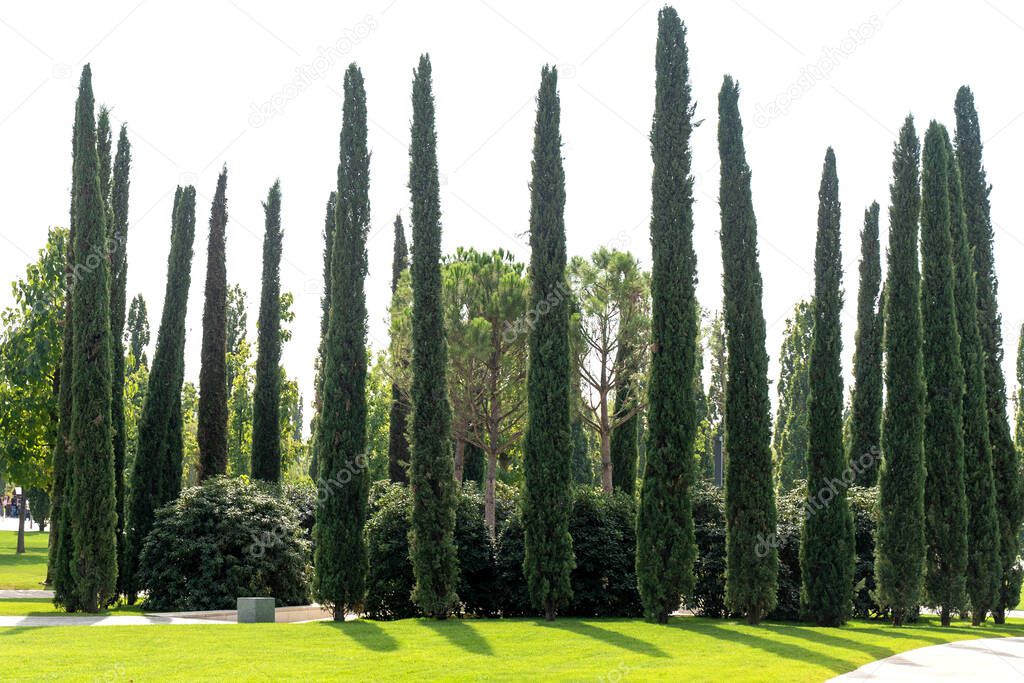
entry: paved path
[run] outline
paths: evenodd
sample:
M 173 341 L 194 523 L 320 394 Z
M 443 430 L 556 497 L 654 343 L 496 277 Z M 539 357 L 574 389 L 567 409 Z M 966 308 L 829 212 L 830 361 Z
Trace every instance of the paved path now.
M 125 616 L 0 616 L 0 627 L 35 627 L 58 626 L 130 626 L 162 624 L 227 624 L 231 622 L 202 619 L 148 615 L 127 615 Z
M 1009 682 L 1014 681 L 1024 681 L 1024 638 L 992 638 L 961 641 L 911 650 L 891 657 L 867 664 L 854 671 L 832 679 L 835 683 L 851 683 L 857 681 L 890 682 L 927 681 L 960 682 L 991 681 Z
M 54 594 L 52 590 L 37 590 L 23 589 L 21 590 L 0 590 L 0 599 L 6 600 L 9 599 L 52 599 Z

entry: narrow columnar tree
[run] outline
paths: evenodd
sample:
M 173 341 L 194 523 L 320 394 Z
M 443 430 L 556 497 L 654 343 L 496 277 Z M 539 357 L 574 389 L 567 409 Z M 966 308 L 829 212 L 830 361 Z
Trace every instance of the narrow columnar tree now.
M 693 225 L 690 135 L 692 131 L 693 104 L 689 79 L 685 28 L 674 8 L 666 7 L 659 12 L 655 61 L 657 94 L 650 142 L 653 161 L 651 232 L 652 265 L 651 282 L 651 377 L 648 389 L 648 431 L 637 526 L 636 566 L 638 586 L 647 619 L 664 624 L 693 588 L 696 549 L 690 494 L 694 482 L 693 443 L 696 432 L 696 406 L 690 391 L 694 377 L 696 339 L 699 332 L 695 292 L 696 260 L 692 239 Z
M 407 469 L 410 457 L 408 440 L 406 432 L 409 409 L 408 397 L 403 394 L 397 381 L 393 381 L 391 389 L 388 454 L 389 478 L 392 482 L 408 483 Z M 408 267 L 408 251 L 401 217 L 396 215 L 394 225 L 394 251 L 392 265 L 391 293 L 393 298 L 397 290 L 402 274 Z M 392 360 L 403 368 L 408 366 L 408 358 L 397 358 Z
M 854 370 L 854 388 L 852 397 L 850 439 L 847 460 L 855 473 L 855 484 L 862 486 L 873 486 L 877 483 L 880 447 L 881 418 L 883 399 L 882 340 L 883 322 L 880 296 L 881 274 L 879 235 L 879 219 L 880 207 L 876 201 L 864 213 L 864 226 L 861 232 L 861 258 L 859 266 L 859 283 L 857 303 L 857 329 L 855 335 Z
M 808 404 L 810 388 L 810 359 L 814 325 L 813 304 L 807 301 L 799 301 L 794 308 L 793 316 L 786 320 L 783 343 L 780 352 L 780 373 L 778 385 L 778 407 L 772 445 L 775 462 L 776 489 L 781 493 L 793 490 L 798 482 L 807 480 L 808 429 L 809 425 Z
M 323 409 L 323 377 L 326 349 L 325 347 L 331 308 L 331 279 L 335 229 L 337 216 L 337 191 L 331 191 L 327 202 L 324 232 L 323 274 L 324 292 L 321 298 L 321 321 L 318 354 L 315 369 L 314 406 L 316 411 L 311 422 L 311 452 L 309 476 L 316 481 L 319 477 L 318 431 L 320 419 Z
M 807 460 L 807 515 L 803 526 L 800 553 L 803 602 L 809 616 L 820 626 L 839 626 L 846 622 L 852 601 L 855 550 L 853 521 L 846 498 L 846 487 L 852 482 L 843 445 L 843 386 L 840 354 L 842 345 L 840 318 L 842 303 L 841 283 L 842 275 L 840 208 L 835 155 L 830 147 L 826 153 L 820 188 L 815 264 L 814 322 L 809 367 L 809 430 Z
M 1004 623 L 1006 610 L 1018 604 L 1022 572 L 1016 564 L 1020 548 L 1019 532 L 1024 510 L 1017 453 L 1013 443 L 1006 411 L 1006 387 L 1002 369 L 1003 356 L 1001 322 L 997 301 L 997 279 L 994 262 L 993 235 L 988 194 L 990 190 L 982 161 L 982 145 L 977 113 L 972 92 L 966 85 L 958 91 L 955 103 L 956 122 L 955 147 L 963 188 L 968 239 L 972 248 L 977 291 L 977 316 L 985 364 L 986 394 L 989 429 L 1001 540 L 1000 557 L 1003 566 L 999 599 L 992 610 L 996 623 Z
M 412 202 L 411 216 L 413 245 L 411 269 L 412 296 L 412 438 L 409 477 L 413 492 L 410 535 L 410 553 L 415 581 L 412 598 L 422 612 L 431 617 L 445 619 L 457 604 L 458 564 L 454 539 L 455 489 L 453 451 L 451 445 L 451 410 L 448 398 L 446 371 L 448 362 L 444 329 L 441 274 L 441 229 L 434 104 L 429 56 L 423 54 L 414 73 L 409 186 Z
M 912 118 L 908 115 L 895 146 L 891 193 L 888 268 L 886 286 L 883 348 L 886 356 L 885 375 L 886 402 L 883 413 L 882 436 L 882 462 L 879 481 L 879 503 L 880 517 L 877 530 L 875 571 L 878 601 L 884 609 L 890 610 L 893 624 L 899 627 L 920 604 L 925 555 L 924 494 L 925 471 L 923 443 L 925 392 L 923 372 L 921 307 L 917 241 L 920 204 L 919 169 L 920 149 Z
M 748 623 L 757 624 L 776 604 L 778 554 L 774 544 L 764 542 L 775 533 L 776 515 L 770 443 L 770 411 L 767 373 L 766 328 L 762 307 L 762 282 L 758 261 L 755 217 L 752 204 L 750 184 L 751 173 L 746 161 L 738 105 L 739 88 L 730 77 L 726 75 L 719 97 L 719 124 L 718 133 L 721 170 L 720 199 L 724 297 L 724 314 L 728 352 L 725 419 L 725 450 L 729 453 L 726 474 L 727 573 L 726 600 L 732 610 L 745 614 Z
M 201 359 L 196 437 L 199 450 L 199 480 L 227 473 L 227 418 L 226 319 L 227 287 L 225 245 L 226 241 L 227 208 L 226 193 L 227 171 L 225 166 L 219 175 L 211 209 L 209 229 Z
M 926 391 L 924 442 L 926 472 L 925 527 L 927 548 L 925 586 L 929 604 L 939 607 L 942 625 L 949 626 L 952 611 L 963 609 L 967 558 L 967 515 L 964 484 L 963 394 L 964 378 L 956 318 L 949 191 L 949 171 L 944 128 L 933 120 L 925 135 L 921 184 L 921 222 L 922 283 L 921 304 L 923 332 L 922 345 Z
M 950 221 L 955 280 L 954 293 L 958 330 L 960 334 L 960 352 L 964 374 L 963 421 L 964 455 L 964 479 L 967 504 L 967 547 L 966 591 L 973 624 L 980 625 L 985 619 L 986 613 L 996 605 L 1000 587 L 999 524 L 996 506 L 996 492 L 992 469 L 992 453 L 989 439 L 984 360 L 977 318 L 977 298 L 972 251 L 968 238 L 960 173 L 947 134 L 944 138 L 948 166 Z
M 570 573 L 576 565 L 568 527 L 571 498 L 571 437 L 569 313 L 566 297 L 560 295 L 566 286 L 566 254 L 564 215 L 565 193 L 560 130 L 560 103 L 557 88 L 557 68 L 544 66 L 538 96 L 532 164 L 530 227 L 530 306 L 539 315 L 528 336 L 529 364 L 527 380 L 528 416 L 524 443 L 524 486 L 523 517 L 525 536 L 524 571 L 533 605 L 543 611 L 547 620 L 554 619 L 557 611 L 571 599 Z
M 171 242 L 164 303 L 143 411 L 138 423 L 138 445 L 131 475 L 131 494 L 128 502 L 125 570 L 125 592 L 129 602 L 134 602 L 138 589 L 136 581 L 139 559 L 144 541 L 153 524 L 155 511 L 180 493 L 183 449 L 181 394 L 184 372 L 185 323 L 195 228 L 195 188 L 189 186 L 176 189 L 172 214 Z
M 99 166 L 99 188 L 101 200 L 103 204 L 105 217 L 109 219 L 112 177 L 112 136 L 109 117 L 109 108 L 105 105 L 101 105 L 96 120 L 96 148 Z M 108 232 L 112 230 L 112 223 L 108 219 L 107 228 Z
M 108 232 L 113 240 L 110 255 L 110 307 L 112 362 L 112 418 L 115 488 L 116 527 L 119 592 L 123 592 L 123 585 L 125 542 L 124 536 L 125 520 L 125 465 L 126 443 L 124 394 L 125 376 L 125 357 L 124 336 L 126 304 L 127 245 L 131 153 L 126 126 L 121 125 L 114 162 L 110 207 L 111 225 Z
M 150 341 L 150 330 L 146 302 L 142 294 L 136 294 L 133 298 L 129 308 L 126 325 L 127 327 L 126 336 L 128 343 L 128 349 L 135 361 L 131 372 L 137 371 L 140 365 L 148 365 L 145 350 Z
M 280 334 L 281 312 L 280 281 L 280 265 L 282 250 L 281 205 L 280 181 L 274 182 L 263 205 L 265 213 L 265 233 L 263 251 L 262 289 L 258 326 L 256 371 L 253 411 L 251 473 L 253 477 L 268 482 L 279 482 L 281 477 L 280 412 L 281 373 L 279 369 L 282 339 Z
M 612 465 L 612 482 L 614 490 L 621 491 L 633 496 L 636 484 L 640 414 L 636 412 L 623 421 L 612 433 L 610 439 L 610 457 Z M 612 415 L 628 414 L 639 402 L 637 379 L 628 376 L 623 378 L 616 391 Z M 617 353 L 613 364 L 617 367 L 625 367 L 631 358 L 637 351 L 628 337 L 628 327 L 625 331 L 620 328 Z
M 80 257 L 73 270 L 74 285 L 71 291 L 71 306 L 74 323 L 72 335 L 72 404 L 67 450 L 70 467 L 70 484 L 66 513 L 70 520 L 72 550 L 70 566 L 75 605 L 87 612 L 96 612 L 114 599 L 117 593 L 116 515 L 111 415 L 112 388 L 109 263 L 104 252 L 107 237 L 106 204 L 101 193 L 100 169 L 93 119 L 93 100 L 90 65 L 83 68 L 76 108 L 73 196 L 72 218 L 75 224 L 75 251 Z
M 366 99 L 362 74 L 354 63 L 345 72 L 343 113 L 338 174 L 337 206 L 330 283 L 330 314 L 325 344 L 321 408 L 317 435 L 321 477 L 326 480 L 335 478 L 342 472 L 352 473 L 348 483 L 318 502 L 315 527 L 315 565 L 314 592 L 319 602 L 331 609 L 335 621 L 344 621 L 346 613 L 362 609 L 367 561 L 362 531 L 366 521 L 369 474 L 366 464 L 366 335 L 367 313 L 364 288 L 366 272 L 366 236 L 370 218 Z

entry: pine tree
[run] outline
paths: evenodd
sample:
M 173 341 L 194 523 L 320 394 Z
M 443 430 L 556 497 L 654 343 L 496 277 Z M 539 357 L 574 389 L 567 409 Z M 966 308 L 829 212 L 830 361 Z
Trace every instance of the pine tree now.
M 152 526 L 156 510 L 177 497 L 180 492 L 183 450 L 181 398 L 184 370 L 185 323 L 195 228 L 195 188 L 177 187 L 172 214 L 171 242 L 164 303 L 143 411 L 138 424 L 138 445 L 131 475 L 131 494 L 128 502 L 125 570 L 125 592 L 129 602 L 134 602 L 139 588 L 136 582 L 139 559 L 144 541 Z
M 883 348 L 886 356 L 885 383 L 887 398 L 883 412 L 882 435 L 882 462 L 879 481 L 880 520 L 877 527 L 875 573 L 877 585 L 877 599 L 882 607 L 890 610 L 894 626 L 900 626 L 920 604 L 925 555 L 924 493 L 925 472 L 923 442 L 925 403 L 922 346 L 922 331 L 917 240 L 921 197 L 918 174 L 920 151 L 912 117 L 907 116 L 894 151 L 893 182 L 890 187 L 891 198 L 888 270 L 886 284 Z
M 121 125 L 114 162 L 113 181 L 109 214 L 112 221 L 110 231 L 114 248 L 110 255 L 110 303 L 112 366 L 112 417 L 115 487 L 115 507 L 117 518 L 116 528 L 119 592 L 123 592 L 125 541 L 124 535 L 125 521 L 125 464 L 126 446 L 124 392 L 125 378 L 125 358 L 124 337 L 126 298 L 128 211 L 130 181 L 129 177 L 131 156 L 126 126 Z
M 72 405 L 67 454 L 70 462 L 69 516 L 72 540 L 71 573 L 77 605 L 87 612 L 96 612 L 115 598 L 117 593 L 116 513 L 111 415 L 112 383 L 109 264 L 104 251 L 107 237 L 106 204 L 101 192 L 100 167 L 93 124 L 93 100 L 90 66 L 83 68 L 76 110 L 76 129 L 79 133 L 75 138 L 73 216 L 75 223 L 75 252 L 80 258 L 74 269 L 74 286 L 70 293 L 73 320 Z
M 227 406 L 228 392 L 226 358 L 226 305 L 227 301 L 226 246 L 227 203 L 226 198 L 227 170 L 225 166 L 219 175 L 211 210 L 208 244 L 200 376 L 196 435 L 199 451 L 199 481 L 227 472 Z
M 1024 511 L 1017 452 L 1013 444 L 1006 412 L 1006 387 L 1002 369 L 1003 354 L 1000 316 L 997 303 L 998 284 L 994 263 L 993 236 L 988 195 L 990 190 L 982 162 L 982 145 L 977 113 L 971 89 L 963 85 L 957 93 L 955 105 L 956 121 L 956 159 L 961 173 L 968 238 L 973 249 L 977 296 L 978 325 L 984 354 L 987 408 L 1000 533 L 1000 558 L 1003 566 L 999 599 L 992 610 L 996 623 L 1005 623 L 1005 611 L 1018 604 L 1021 585 L 1021 571 L 1017 564 L 1020 547 L 1019 534 Z
M 876 201 L 864 213 L 864 226 L 861 233 L 861 258 L 859 266 L 859 283 L 857 305 L 857 324 L 854 359 L 854 386 L 851 411 L 851 435 L 847 458 L 855 474 L 855 483 L 860 486 L 874 486 L 878 479 L 882 403 L 882 346 L 883 316 L 880 293 L 881 273 L 879 235 L 879 219 L 880 207 Z
M 409 411 L 408 398 L 404 396 L 397 381 L 392 383 L 389 428 L 388 461 L 389 479 L 393 482 L 408 483 L 407 469 L 410 457 L 408 440 L 406 432 Z M 396 293 L 402 273 L 408 268 L 408 253 L 403 225 L 400 216 L 396 215 L 394 225 L 394 252 L 392 264 L 392 272 L 391 291 L 393 297 Z M 394 361 L 401 367 L 407 367 L 409 359 L 397 357 Z
M 690 133 L 693 113 L 684 25 L 674 9 L 666 6 L 659 12 L 656 57 L 656 97 L 651 142 L 653 160 L 651 234 L 652 261 L 651 380 L 648 389 L 648 431 L 640 501 L 637 517 L 637 580 L 646 618 L 664 624 L 693 588 L 696 550 L 690 494 L 694 483 L 693 444 L 697 428 L 693 396 L 682 388 L 691 386 L 695 364 L 694 352 L 698 326 L 695 291 L 696 261 L 692 239 L 693 225 Z
M 541 83 L 537 98 L 537 112 L 532 165 L 530 228 L 530 307 L 541 314 L 528 334 L 529 364 L 527 381 L 528 418 L 524 442 L 524 484 L 523 517 L 525 536 L 524 570 L 532 602 L 550 621 L 571 598 L 570 573 L 576 565 L 568 527 L 571 498 L 571 445 L 569 311 L 558 291 L 566 286 L 566 254 L 564 216 L 565 193 L 560 130 L 560 103 L 557 88 L 557 68 L 544 66 L 541 73 Z
M 622 423 L 611 433 L 610 443 L 613 483 L 614 490 L 620 490 L 632 496 L 636 485 L 639 427 L 640 417 L 638 412 Z M 633 378 L 625 376 L 617 388 L 612 415 L 621 415 L 636 405 L 637 396 Z M 635 352 L 626 334 L 619 334 L 618 347 L 613 367 L 626 368 L 628 358 Z
M 129 344 L 128 348 L 134 360 L 133 372 L 137 371 L 140 365 L 148 365 L 145 350 L 150 340 L 150 330 L 146 303 L 142 294 L 136 294 L 130 305 L 126 324 L 127 328 L 126 334 Z
M 414 578 L 413 601 L 425 615 L 444 619 L 458 604 L 456 592 L 458 569 L 454 536 L 456 494 L 451 439 L 451 416 L 446 379 L 447 357 L 441 296 L 441 237 L 439 179 L 437 166 L 435 117 L 429 56 L 423 54 L 414 73 L 409 186 L 412 202 L 412 227 L 413 247 L 411 277 L 413 299 L 412 316 L 412 437 L 409 479 L 414 494 L 409 539 Z
M 367 316 L 364 287 L 366 272 L 366 237 L 370 216 L 366 102 L 362 74 L 354 63 L 345 72 L 341 157 L 338 172 L 337 213 L 331 262 L 329 323 L 324 345 L 323 397 L 317 434 L 321 476 L 331 479 L 344 470 L 352 473 L 350 482 L 319 502 L 314 530 L 316 571 L 313 590 L 317 600 L 331 610 L 336 621 L 344 621 L 347 612 L 361 610 L 365 591 L 367 556 L 362 534 L 366 519 L 369 475 L 365 465 L 367 408 L 366 395 L 367 356 L 366 352 Z
M 810 362 L 809 435 L 807 458 L 807 515 L 803 524 L 800 552 L 803 603 L 808 614 L 819 626 L 839 626 L 846 622 L 852 600 L 855 553 L 853 521 L 846 498 L 846 487 L 851 483 L 843 443 L 843 386 L 840 354 L 842 343 L 840 317 L 842 306 L 841 280 L 842 276 L 840 209 L 835 156 L 831 146 L 826 153 L 820 188 L 815 266 L 814 320 Z
M 728 351 L 728 379 L 726 388 L 725 449 L 729 454 L 726 476 L 727 568 L 726 601 L 732 610 L 744 613 L 748 622 L 755 624 L 776 606 L 778 549 L 763 541 L 776 532 L 776 515 L 770 443 L 770 411 L 767 374 L 766 327 L 762 309 L 762 285 L 756 245 L 756 220 L 753 212 L 750 185 L 751 172 L 746 162 L 738 106 L 739 88 L 727 75 L 719 95 L 719 150 L 721 161 L 720 207 L 722 224 L 721 237 L 723 259 L 724 313 Z M 767 552 L 754 552 L 758 547 L 767 548 Z
M 281 384 L 280 362 L 282 341 L 280 333 L 281 311 L 280 280 L 280 263 L 282 250 L 281 205 L 280 181 L 275 181 L 269 191 L 267 200 L 263 205 L 265 216 L 261 302 L 258 323 L 256 374 L 254 394 L 251 473 L 254 478 L 269 482 L 279 482 L 281 478 L 281 453 L 279 415 Z
M 337 191 L 331 191 L 326 207 L 324 234 L 323 272 L 324 292 L 321 298 L 321 321 L 318 353 L 315 368 L 314 404 L 316 411 L 311 421 L 310 457 L 309 476 L 316 481 L 320 478 L 319 467 L 318 435 L 320 416 L 323 409 L 323 378 L 326 348 L 325 348 L 331 305 L 331 274 L 337 206 Z
M 966 591 L 974 625 L 980 625 L 985 619 L 986 613 L 996 605 L 1000 585 L 999 524 L 996 506 L 996 493 L 992 469 L 992 452 L 989 440 L 984 361 L 977 318 L 977 297 L 971 246 L 968 239 L 960 173 L 947 134 L 944 139 L 948 169 L 952 245 L 955 279 L 954 295 L 965 387 L 963 403 L 964 477 L 967 506 L 967 547 Z

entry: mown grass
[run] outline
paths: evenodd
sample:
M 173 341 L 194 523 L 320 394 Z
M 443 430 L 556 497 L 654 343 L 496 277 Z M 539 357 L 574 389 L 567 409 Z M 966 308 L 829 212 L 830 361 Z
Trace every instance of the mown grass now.
M 754 627 L 734 621 L 681 617 L 664 626 L 626 619 L 560 619 L 551 624 L 536 620 L 474 620 L 370 622 L 246 625 L 191 625 L 13 628 L 0 629 L 0 651 L 19 666 L 4 672 L 6 680 L 38 680 L 49 676 L 62 680 L 276 680 L 569 680 L 822 681 L 871 661 L 919 647 L 977 637 L 1024 636 L 1024 622 L 974 628 L 962 622 L 943 630 L 932 617 L 898 630 L 878 622 L 854 622 L 843 628 L 829 629 L 790 623 L 768 623 Z
M 46 574 L 49 532 L 25 532 L 26 553 L 20 555 L 16 553 L 17 545 L 17 531 L 0 531 L 0 589 L 42 589 Z

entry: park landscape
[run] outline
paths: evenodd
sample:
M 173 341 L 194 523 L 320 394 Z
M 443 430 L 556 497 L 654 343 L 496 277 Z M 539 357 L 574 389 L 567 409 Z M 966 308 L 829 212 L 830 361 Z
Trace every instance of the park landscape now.
M 843 150 L 821 149 L 811 296 L 792 305 L 772 378 L 767 343 L 763 274 L 739 83 L 724 74 L 712 118 L 695 120 L 686 18 L 666 4 L 649 27 L 653 93 L 648 263 L 614 240 L 582 256 L 567 248 L 566 171 L 559 65 L 543 65 L 534 101 L 525 261 L 505 249 L 446 248 L 431 55 L 423 53 L 412 71 L 406 206 L 385 222 L 392 242 L 385 345 L 368 342 L 368 305 L 372 116 L 362 65 L 352 61 L 343 72 L 337 164 L 321 227 L 319 320 L 300 319 L 282 279 L 287 178 L 271 182 L 262 201 L 261 261 L 258 305 L 228 275 L 229 196 L 237 169 L 223 161 L 209 199 L 190 183 L 174 188 L 163 302 L 151 336 L 146 299 L 129 295 L 130 213 L 135 139 L 94 94 L 92 64 L 81 66 L 71 128 L 69 224 L 54 228 L 15 282 L 0 330 L 0 475 L 19 490 L 17 515 L 0 529 L 0 644 L 7 680 L 826 680 L 916 648 L 982 639 L 1021 638 L 1024 409 L 1010 383 L 1024 384 L 1024 340 L 1017 352 L 1017 377 L 1006 378 L 989 186 L 975 95 L 969 84 L 949 93 L 949 125 L 906 116 L 880 173 L 888 175 L 889 197 L 865 200 L 856 258 L 844 258 L 837 158 Z M 696 224 L 692 135 L 711 126 L 718 144 L 718 225 Z M 318 329 L 311 416 L 306 420 L 300 385 L 283 363 L 283 349 L 300 325 Z M 238 598 L 270 598 L 278 609 L 316 604 L 316 618 L 290 623 L 227 623 L 208 614 L 234 609 Z M 697 230 L 718 232 L 722 278 L 718 311 L 697 298 Z M 185 378 L 189 334 L 201 336 L 198 382 Z M 855 326 L 851 385 L 844 384 L 843 325 Z M 202 286 L 202 328 L 186 324 L 190 291 Z M 210 205 L 205 251 L 195 227 Z M 844 287 L 855 297 L 855 318 L 843 315 Z M 193 277 L 195 252 L 207 255 L 203 277 Z M 248 316 L 259 321 L 250 345 Z

